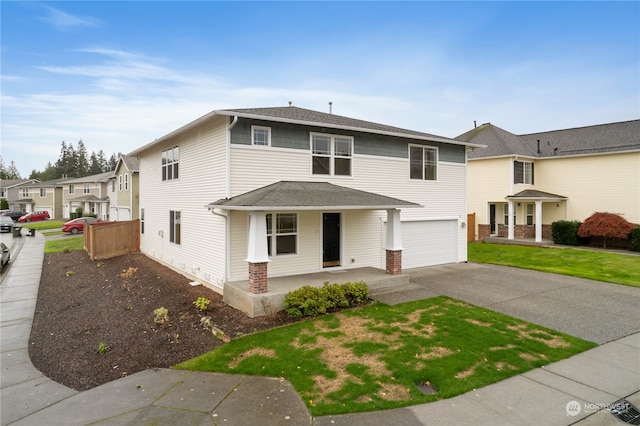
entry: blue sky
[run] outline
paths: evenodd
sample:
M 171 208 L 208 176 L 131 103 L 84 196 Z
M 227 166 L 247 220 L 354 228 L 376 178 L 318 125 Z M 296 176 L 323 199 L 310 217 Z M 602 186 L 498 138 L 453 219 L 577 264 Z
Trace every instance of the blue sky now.
M 136 2 L 25 2 L 1 1 L 1 152 L 6 166 L 13 160 L 24 178 L 59 157 L 61 142 L 75 143 L 82 138 L 88 150 L 127 153 L 215 109 L 294 105 L 328 112 L 328 101 L 333 102 L 333 113 L 454 138 L 477 124 L 489 122 L 517 134 L 574 127 L 640 118 L 640 2 L 217 2 L 213 1 L 169 2 L 150 1 Z

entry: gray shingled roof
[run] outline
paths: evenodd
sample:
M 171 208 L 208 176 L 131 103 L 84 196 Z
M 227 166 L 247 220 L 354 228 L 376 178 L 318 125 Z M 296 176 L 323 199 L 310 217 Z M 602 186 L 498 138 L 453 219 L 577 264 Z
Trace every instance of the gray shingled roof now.
M 129 171 L 132 172 L 139 172 L 139 166 L 140 162 L 138 158 L 134 156 L 129 156 L 121 155 L 120 158 L 124 163 Z
M 422 207 L 418 204 L 377 194 L 344 187 L 325 182 L 308 182 L 282 181 L 227 199 L 222 199 L 205 206 L 209 208 L 217 208 L 231 210 L 312 210 L 332 208 L 337 209 L 384 209 Z
M 113 176 L 114 172 L 112 171 L 103 173 L 87 176 L 79 178 L 70 179 L 60 183 L 65 184 L 70 184 L 96 182 L 106 182 L 109 178 Z
M 542 158 L 616 152 L 640 151 L 640 119 L 621 122 L 521 135 L 513 134 L 488 123 L 471 130 L 457 137 L 461 141 L 485 144 L 488 148 L 475 150 L 467 155 L 469 159 L 515 155 Z M 538 140 L 540 140 L 540 152 L 538 152 Z
M 508 196 L 505 198 L 510 199 L 550 199 L 554 200 L 563 199 L 567 199 L 567 197 L 542 191 L 537 190 L 527 189 L 520 192 L 514 195 Z

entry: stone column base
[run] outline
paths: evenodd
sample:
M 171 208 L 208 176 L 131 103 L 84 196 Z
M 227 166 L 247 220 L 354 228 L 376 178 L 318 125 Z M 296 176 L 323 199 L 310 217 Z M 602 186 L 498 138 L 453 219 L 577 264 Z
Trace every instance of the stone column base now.
M 267 262 L 255 263 L 249 262 L 249 292 L 256 294 L 264 293 L 268 292 L 267 271 Z
M 386 249 L 386 272 L 391 275 L 398 275 L 402 274 L 402 250 L 390 250 Z

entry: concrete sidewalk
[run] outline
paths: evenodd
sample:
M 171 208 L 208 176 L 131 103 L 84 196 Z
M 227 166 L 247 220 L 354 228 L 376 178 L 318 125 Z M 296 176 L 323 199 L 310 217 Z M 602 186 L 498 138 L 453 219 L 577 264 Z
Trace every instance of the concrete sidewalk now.
M 495 425 L 546 424 L 625 425 L 603 408 L 622 398 L 640 407 L 640 333 L 636 332 L 570 358 L 451 399 L 399 409 L 339 416 L 311 417 L 303 402 L 289 383 L 282 379 L 158 369 L 144 371 L 83 392 L 78 392 L 47 379 L 33 367 L 28 355 L 28 343 L 42 267 L 44 239 L 40 233 L 25 239 L 20 254 L 14 259 L 0 288 L 1 412 L 0 425 L 124 425 L 174 425 L 181 424 L 212 425 L 216 424 L 237 425 L 365 425 L 488 424 Z M 427 286 L 416 276 L 416 284 L 406 289 L 380 295 L 381 299 L 401 301 L 408 297 L 421 298 L 440 293 L 436 286 Z M 573 319 L 559 315 L 567 323 Z M 464 275 L 463 267 L 455 273 Z M 492 303 L 500 305 L 504 299 Z

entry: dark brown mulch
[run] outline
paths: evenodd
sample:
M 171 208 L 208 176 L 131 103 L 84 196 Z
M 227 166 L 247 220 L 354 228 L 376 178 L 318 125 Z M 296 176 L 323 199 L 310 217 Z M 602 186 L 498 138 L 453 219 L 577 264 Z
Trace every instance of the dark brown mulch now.
M 101 261 L 91 261 L 84 251 L 45 255 L 43 269 L 30 339 L 29 354 L 34 366 L 51 379 L 79 391 L 89 389 L 105 383 L 149 368 L 168 367 L 204 353 L 224 344 L 199 324 L 202 315 L 192 303 L 201 296 L 211 300 L 205 315 L 211 316 L 214 324 L 232 338 L 245 334 L 267 329 L 296 321 L 287 317 L 282 312 L 271 318 L 250 318 L 245 314 L 225 304 L 220 294 L 202 286 L 191 287 L 188 279 L 141 254 L 131 254 Z M 167 327 L 154 323 L 154 309 L 160 307 L 168 309 L 170 323 Z M 101 342 L 108 348 L 104 354 L 98 353 Z M 126 279 L 127 270 L 132 275 Z

